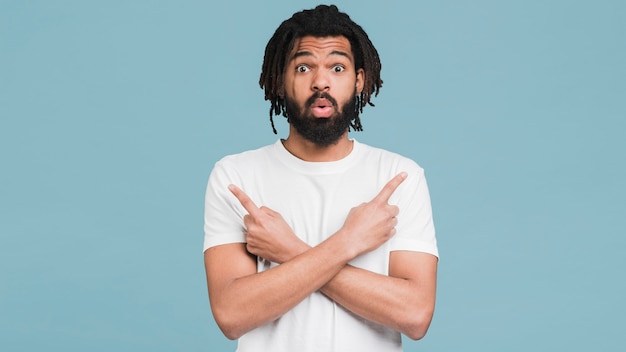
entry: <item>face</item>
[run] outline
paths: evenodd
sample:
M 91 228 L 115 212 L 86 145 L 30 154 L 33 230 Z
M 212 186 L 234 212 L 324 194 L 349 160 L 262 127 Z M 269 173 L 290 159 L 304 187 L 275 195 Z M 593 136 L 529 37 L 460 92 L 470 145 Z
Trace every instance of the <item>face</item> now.
M 284 93 L 289 121 L 296 131 L 305 138 L 321 146 L 325 146 L 336 143 L 347 131 L 349 124 L 355 113 L 355 97 L 362 91 L 364 74 L 362 69 L 355 71 L 354 60 L 349 41 L 344 37 L 315 37 L 307 36 L 298 40 L 288 62 L 284 76 Z

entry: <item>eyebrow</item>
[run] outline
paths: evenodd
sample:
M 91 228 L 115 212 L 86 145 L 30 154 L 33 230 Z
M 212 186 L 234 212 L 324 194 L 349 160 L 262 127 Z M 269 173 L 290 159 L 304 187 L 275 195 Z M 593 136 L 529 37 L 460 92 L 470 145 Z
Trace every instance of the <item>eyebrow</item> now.
M 311 52 L 307 51 L 299 51 L 301 52 L 297 52 L 293 55 L 292 60 L 298 58 L 298 57 L 309 56 L 313 56 L 313 54 Z M 334 50 L 328 55 L 338 55 L 343 56 L 351 60 L 352 60 L 352 56 L 347 53 L 343 51 Z

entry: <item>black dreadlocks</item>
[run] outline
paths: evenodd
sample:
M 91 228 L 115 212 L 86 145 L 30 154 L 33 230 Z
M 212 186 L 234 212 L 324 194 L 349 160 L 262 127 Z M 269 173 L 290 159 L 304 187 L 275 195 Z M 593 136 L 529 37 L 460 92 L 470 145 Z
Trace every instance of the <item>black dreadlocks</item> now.
M 355 61 L 355 70 L 364 69 L 365 75 L 364 88 L 360 95 L 356 97 L 354 121 L 350 121 L 350 126 L 356 131 L 363 131 L 359 116 L 366 104 L 374 106 L 371 102 L 372 95 L 377 96 L 383 82 L 380 77 L 381 65 L 378 53 L 365 32 L 359 25 L 352 21 L 348 15 L 339 11 L 335 5 L 319 5 L 315 9 L 298 12 L 279 26 L 267 44 L 259 82 L 261 88 L 265 90 L 265 100 L 271 101 L 270 114 L 270 120 L 273 131 L 277 135 L 273 119 L 274 114 L 287 117 L 286 104 L 281 92 L 282 90 L 285 65 L 297 39 L 307 36 L 323 37 L 332 36 L 344 36 L 349 40 Z

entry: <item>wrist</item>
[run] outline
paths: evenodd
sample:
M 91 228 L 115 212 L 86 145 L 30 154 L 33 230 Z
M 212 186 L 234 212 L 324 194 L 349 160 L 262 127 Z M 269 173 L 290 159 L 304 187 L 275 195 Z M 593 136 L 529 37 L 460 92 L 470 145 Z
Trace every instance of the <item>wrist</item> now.
M 333 240 L 332 241 L 333 248 L 337 249 L 340 256 L 344 257 L 346 263 L 355 258 L 361 254 L 358 248 L 353 241 L 351 241 L 348 231 L 342 228 L 330 237 L 329 240 Z

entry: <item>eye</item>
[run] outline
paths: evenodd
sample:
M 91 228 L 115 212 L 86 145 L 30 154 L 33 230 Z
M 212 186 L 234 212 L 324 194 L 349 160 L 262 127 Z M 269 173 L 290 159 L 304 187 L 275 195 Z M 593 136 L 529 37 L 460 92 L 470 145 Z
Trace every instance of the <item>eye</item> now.
M 296 72 L 303 73 L 307 72 L 311 69 L 309 67 L 303 64 L 301 64 L 296 66 Z
M 338 73 L 343 72 L 345 69 L 345 67 L 341 65 L 336 65 L 332 67 L 332 71 Z

